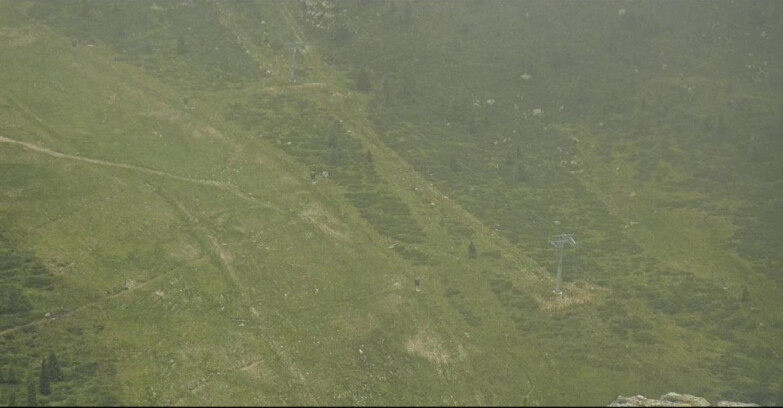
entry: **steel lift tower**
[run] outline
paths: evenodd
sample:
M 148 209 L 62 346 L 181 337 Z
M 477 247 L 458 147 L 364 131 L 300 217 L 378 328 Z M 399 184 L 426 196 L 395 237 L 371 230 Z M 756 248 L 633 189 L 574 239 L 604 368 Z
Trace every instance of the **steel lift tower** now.
M 290 81 L 296 82 L 295 76 L 296 64 L 296 57 L 300 50 L 304 48 L 304 43 L 300 41 L 295 42 L 289 42 L 285 43 L 286 47 L 292 51 L 292 61 L 290 71 Z
M 571 246 L 575 246 L 577 244 L 573 238 L 572 234 L 562 234 L 553 236 L 549 242 L 559 250 L 559 259 L 557 271 L 556 282 L 556 286 L 554 292 L 557 296 L 562 296 L 561 284 L 562 280 L 562 272 L 563 250 L 564 246 L 567 244 Z

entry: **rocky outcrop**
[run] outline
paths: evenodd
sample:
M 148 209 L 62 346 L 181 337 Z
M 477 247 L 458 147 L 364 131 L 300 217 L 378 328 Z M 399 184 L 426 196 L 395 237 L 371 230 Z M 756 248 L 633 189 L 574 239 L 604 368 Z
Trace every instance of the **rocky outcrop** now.
M 712 405 L 706 399 L 688 394 L 680 394 L 671 392 L 662 396 L 658 399 L 650 399 L 640 395 L 629 397 L 617 396 L 619 397 L 608 406 L 612 407 L 659 407 L 674 406 L 707 407 Z M 723 407 L 758 407 L 758 404 L 742 402 L 722 401 L 717 401 L 714 406 Z

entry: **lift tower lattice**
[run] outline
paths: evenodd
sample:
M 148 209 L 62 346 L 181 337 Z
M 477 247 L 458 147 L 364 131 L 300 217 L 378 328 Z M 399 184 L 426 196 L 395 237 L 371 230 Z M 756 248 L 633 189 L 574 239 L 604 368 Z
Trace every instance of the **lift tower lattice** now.
M 563 249 L 566 244 L 573 246 L 577 245 L 573 238 L 573 234 L 560 234 L 554 236 L 550 239 L 550 243 L 554 246 L 559 249 L 559 259 L 557 271 L 556 282 L 556 286 L 554 292 L 556 295 L 561 296 L 563 292 L 562 292 L 561 288 L 562 276 L 562 271 Z
M 291 49 L 292 53 L 292 61 L 290 71 L 290 81 L 296 82 L 295 76 L 296 66 L 296 59 L 297 55 L 304 47 L 304 43 L 300 41 L 295 41 L 293 42 L 289 42 L 285 43 L 287 48 Z

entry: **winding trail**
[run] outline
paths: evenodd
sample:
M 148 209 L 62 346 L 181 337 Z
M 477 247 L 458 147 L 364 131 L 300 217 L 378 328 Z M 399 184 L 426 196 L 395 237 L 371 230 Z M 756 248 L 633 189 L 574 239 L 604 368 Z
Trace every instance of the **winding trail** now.
M 255 202 L 261 202 L 250 194 L 243 191 L 236 186 L 228 182 L 204 179 L 190 178 L 132 164 L 120 163 L 80 156 L 63 153 L 29 143 L 1 136 L 0 137 L 0 142 L 19 145 L 31 150 L 58 158 L 74 160 L 98 165 L 125 169 L 150 174 L 196 184 L 210 186 L 225 190 L 244 200 Z M 276 207 L 268 203 L 260 203 L 266 206 L 283 212 L 283 210 Z

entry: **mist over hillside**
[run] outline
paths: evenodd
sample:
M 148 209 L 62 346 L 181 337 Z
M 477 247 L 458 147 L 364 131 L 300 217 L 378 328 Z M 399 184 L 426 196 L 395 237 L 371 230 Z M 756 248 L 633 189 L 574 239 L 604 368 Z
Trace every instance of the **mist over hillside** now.
M 783 4 L 773 1 L 313 1 L 0 1 L 0 405 L 607 405 L 619 395 L 661 395 L 672 392 L 773 406 L 783 402 L 783 232 Z

